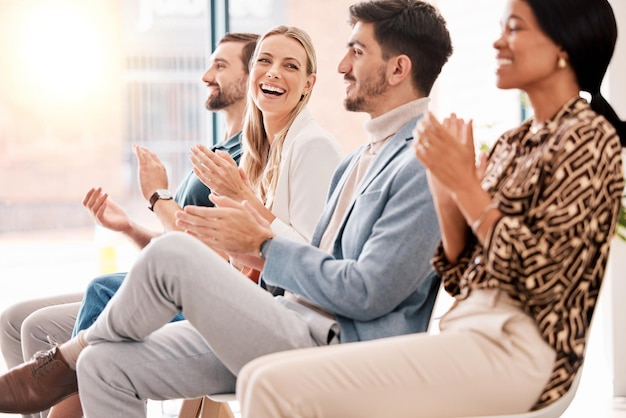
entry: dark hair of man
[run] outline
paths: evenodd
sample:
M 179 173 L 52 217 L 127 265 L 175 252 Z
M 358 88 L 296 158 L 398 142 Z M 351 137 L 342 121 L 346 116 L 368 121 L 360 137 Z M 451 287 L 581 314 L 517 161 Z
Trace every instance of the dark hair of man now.
M 226 33 L 220 40 L 217 45 L 227 42 L 234 42 L 245 43 L 242 53 L 241 57 L 246 73 L 249 73 L 250 66 L 250 62 L 258 41 L 259 35 L 250 33 Z
M 452 52 L 452 46 L 449 32 L 446 27 L 446 22 L 435 7 L 425 2 L 416 0 L 372 0 L 356 3 L 349 8 L 350 17 L 349 22 L 352 26 L 358 22 L 374 24 L 374 35 L 383 52 L 383 59 L 387 60 L 391 57 L 403 54 L 410 58 L 412 65 L 412 78 L 416 89 L 426 96 L 430 94 L 433 85 Z
M 600 92 L 600 88 L 607 69 L 614 52 L 617 36 L 617 26 L 613 10 L 607 0 L 526 0 L 532 11 L 542 31 L 567 53 L 569 62 L 575 73 L 581 90 L 587 92 L 591 95 L 591 105 L 592 109 L 606 118 L 617 130 L 622 146 L 626 146 L 626 125 L 618 116 Z

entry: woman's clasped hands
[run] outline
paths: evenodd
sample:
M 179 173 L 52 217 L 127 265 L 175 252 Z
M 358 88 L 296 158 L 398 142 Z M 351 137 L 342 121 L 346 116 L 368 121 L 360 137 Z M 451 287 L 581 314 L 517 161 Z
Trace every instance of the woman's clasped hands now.
M 466 121 L 457 117 L 454 113 L 439 122 L 432 113 L 428 112 L 415 127 L 413 133 L 415 140 L 413 145 L 416 156 L 428 170 L 431 176 L 434 176 L 439 183 L 453 193 L 466 187 L 468 181 L 479 182 L 483 164 L 476 166 L 476 155 L 473 134 L 473 120 Z
M 215 194 L 221 196 L 226 196 L 237 201 L 249 200 L 256 195 L 250 186 L 243 172 L 228 152 L 218 150 L 214 152 L 202 145 L 196 145 L 191 148 L 190 160 L 193 165 L 193 170 L 197 177 Z

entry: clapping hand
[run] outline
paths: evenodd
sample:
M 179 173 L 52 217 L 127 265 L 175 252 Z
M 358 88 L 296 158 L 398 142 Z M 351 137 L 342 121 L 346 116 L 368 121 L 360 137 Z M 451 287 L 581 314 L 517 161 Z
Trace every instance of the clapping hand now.
M 227 253 L 236 257 L 246 256 L 258 256 L 260 244 L 266 239 L 275 235 L 271 230 L 269 222 L 262 217 L 247 201 L 239 202 L 228 197 L 211 194 L 210 198 L 216 206 L 212 208 L 207 207 L 187 206 L 176 214 L 176 224 L 186 232 L 196 237 L 210 247 Z
M 241 201 L 252 198 L 254 194 L 248 183 L 242 171 L 238 167 L 234 159 L 226 152 L 218 150 L 214 152 L 202 145 L 197 145 L 191 148 L 190 160 L 193 165 L 193 170 L 196 175 L 206 186 L 210 188 L 213 194 L 225 196 L 237 201 Z
M 153 193 L 159 189 L 168 189 L 168 179 L 166 170 L 164 165 L 157 156 L 157 155 L 146 148 L 138 145 L 133 145 L 133 150 L 137 158 L 138 166 L 138 172 L 139 186 L 144 199 L 149 200 Z
M 468 182 L 474 182 L 478 181 L 476 168 L 472 121 L 464 121 L 453 114 L 441 123 L 429 112 L 418 124 L 414 130 L 414 148 L 416 156 L 429 171 L 430 175 L 439 183 L 452 193 L 466 187 Z
M 128 231 L 131 227 L 131 222 L 129 218 L 122 208 L 116 203 L 99 187 L 97 188 L 91 188 L 84 197 L 82 204 L 89 212 L 97 224 L 114 231 L 123 232 Z

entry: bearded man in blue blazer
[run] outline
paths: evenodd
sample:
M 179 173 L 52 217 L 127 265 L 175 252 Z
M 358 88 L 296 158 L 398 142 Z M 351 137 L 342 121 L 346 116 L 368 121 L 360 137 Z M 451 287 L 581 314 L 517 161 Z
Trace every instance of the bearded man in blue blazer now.
M 121 288 L 95 323 L 71 346 L 63 345 L 43 360 L 33 360 L 49 377 L 20 377 L 16 383 L 36 393 L 60 382 L 78 383 L 86 417 L 145 417 L 147 399 L 195 398 L 210 393 L 234 392 L 237 374 L 248 361 L 266 354 L 293 349 L 362 341 L 426 330 L 440 282 L 428 264 L 441 237 L 425 170 L 411 152 L 412 128 L 427 109 L 430 90 L 453 49 L 444 20 L 434 7 L 419 0 L 378 0 L 356 3 L 350 9 L 352 31 L 347 51 L 338 68 L 346 83 L 345 109 L 367 113 L 372 117 L 365 125 L 370 141 L 349 155 L 337 170 L 330 187 L 327 205 L 316 227 L 311 244 L 302 244 L 275 235 L 270 225 L 247 204 L 212 195 L 215 208 L 189 207 L 177 214 L 178 224 L 190 234 L 171 233 L 154 241 L 143 251 Z M 236 262 L 262 270 L 262 278 L 268 285 L 285 289 L 285 296 L 272 296 L 227 264 L 204 243 L 229 253 Z M 167 323 L 180 310 L 188 321 Z

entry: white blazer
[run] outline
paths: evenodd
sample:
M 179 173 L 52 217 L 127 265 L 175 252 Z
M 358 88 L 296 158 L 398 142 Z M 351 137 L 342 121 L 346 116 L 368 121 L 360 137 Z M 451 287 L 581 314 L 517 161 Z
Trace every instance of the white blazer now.
M 279 175 L 273 202 L 268 202 L 271 206 L 271 211 L 276 217 L 270 228 L 278 235 L 303 243 L 309 243 L 315 226 L 325 204 L 331 179 L 336 168 L 344 156 L 337 140 L 314 120 L 309 110 L 304 108 L 294 121 L 288 132 L 283 145 Z

